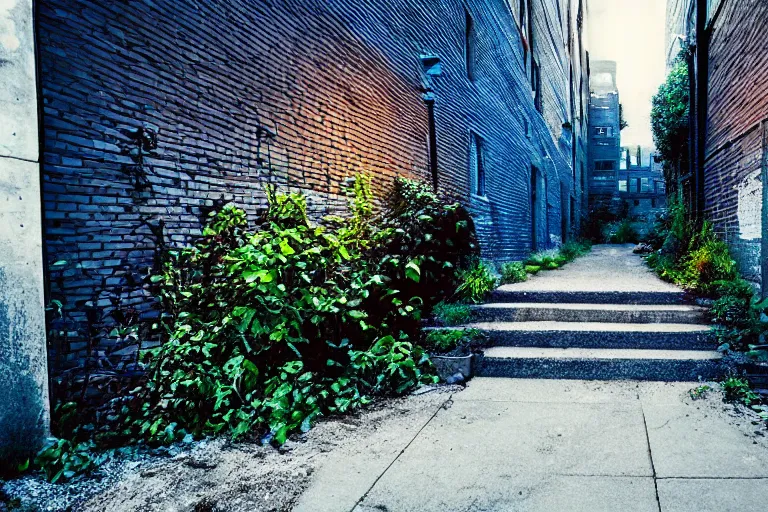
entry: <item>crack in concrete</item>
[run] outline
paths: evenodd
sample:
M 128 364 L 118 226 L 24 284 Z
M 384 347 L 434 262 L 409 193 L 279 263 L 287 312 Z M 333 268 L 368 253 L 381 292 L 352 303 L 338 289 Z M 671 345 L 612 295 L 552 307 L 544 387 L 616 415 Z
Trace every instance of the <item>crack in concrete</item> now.
M 400 451 L 397 455 L 375 480 L 371 486 L 366 491 L 357 501 L 349 511 L 352 512 L 362 503 L 371 491 L 378 483 L 381 479 L 397 461 L 427 426 L 437 415 L 442 410 L 447 410 L 452 402 L 453 393 L 451 393 L 446 400 L 437 407 L 435 411 L 419 430 L 414 435 L 410 441 Z
M 659 512 L 663 512 L 660 501 L 658 486 L 658 479 L 653 458 L 652 450 L 650 442 L 649 432 L 645 414 L 641 398 L 638 393 L 638 402 L 639 402 L 642 415 L 648 450 L 648 454 L 651 466 L 657 506 Z

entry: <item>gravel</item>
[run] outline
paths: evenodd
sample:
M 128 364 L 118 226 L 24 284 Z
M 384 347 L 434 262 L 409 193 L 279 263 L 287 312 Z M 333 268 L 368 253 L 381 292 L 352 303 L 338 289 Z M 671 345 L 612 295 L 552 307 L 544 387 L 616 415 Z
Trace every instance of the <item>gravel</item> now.
M 353 445 L 366 449 L 370 435 L 390 423 L 401 422 L 409 415 L 419 414 L 424 408 L 434 408 L 447 401 L 462 386 L 436 386 L 419 389 L 414 395 L 405 398 L 381 400 L 361 412 L 320 421 L 309 433 L 294 438 L 278 449 L 254 443 L 233 443 L 221 438 L 173 446 L 169 449 L 137 451 L 110 459 L 89 477 L 62 484 L 50 484 L 38 473 L 3 483 L 0 489 L 0 512 L 12 511 L 155 512 L 253 512 L 275 512 L 291 510 L 311 482 L 313 474 L 334 450 Z

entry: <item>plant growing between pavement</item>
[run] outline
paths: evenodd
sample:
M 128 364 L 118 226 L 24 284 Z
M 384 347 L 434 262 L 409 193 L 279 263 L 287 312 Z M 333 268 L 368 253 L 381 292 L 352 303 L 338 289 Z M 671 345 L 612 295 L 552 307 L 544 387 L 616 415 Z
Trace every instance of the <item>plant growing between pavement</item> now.
M 437 323 L 442 326 L 450 327 L 464 324 L 468 322 L 471 316 L 471 308 L 469 305 L 460 303 L 453 303 L 441 301 L 435 305 L 432 312 Z
M 461 300 L 477 303 L 482 302 L 485 298 L 497 285 L 497 280 L 493 275 L 489 267 L 479 260 L 473 266 L 459 273 L 460 283 L 456 290 L 457 297 Z
M 528 274 L 522 262 L 509 262 L 502 264 L 500 269 L 501 277 L 501 284 L 512 284 L 526 281 L 528 278 Z
M 424 347 L 429 353 L 436 354 L 445 354 L 450 353 L 461 347 L 477 345 L 482 345 L 486 340 L 485 335 L 480 331 L 476 329 L 436 329 L 428 332 L 425 338 Z

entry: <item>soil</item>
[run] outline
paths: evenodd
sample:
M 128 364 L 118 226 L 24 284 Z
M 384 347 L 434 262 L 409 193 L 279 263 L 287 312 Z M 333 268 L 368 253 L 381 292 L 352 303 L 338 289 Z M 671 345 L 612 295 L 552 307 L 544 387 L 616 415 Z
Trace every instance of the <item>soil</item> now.
M 274 512 L 291 510 L 311 483 L 313 473 L 320 468 L 334 450 L 340 449 L 364 452 L 375 447 L 377 440 L 373 433 L 416 417 L 426 409 L 436 409 L 448 401 L 452 394 L 461 390 L 461 386 L 437 386 L 422 389 L 405 398 L 381 400 L 361 412 L 322 421 L 306 434 L 289 441 L 279 449 L 252 443 L 232 443 L 224 439 L 213 439 L 174 447 L 161 453 L 146 452 L 106 463 L 93 475 L 71 483 L 50 484 L 39 475 L 32 475 L 6 482 L 0 491 L 0 511 L 160 512 L 231 512 Z

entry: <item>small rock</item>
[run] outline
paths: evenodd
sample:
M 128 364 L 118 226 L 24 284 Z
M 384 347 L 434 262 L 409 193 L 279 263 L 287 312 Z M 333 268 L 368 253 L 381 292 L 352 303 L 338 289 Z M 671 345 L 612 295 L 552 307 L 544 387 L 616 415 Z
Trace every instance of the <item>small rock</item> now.
M 457 373 L 447 378 L 446 381 L 447 384 L 457 384 L 465 381 L 465 377 L 464 376 L 461 372 L 457 372 Z

